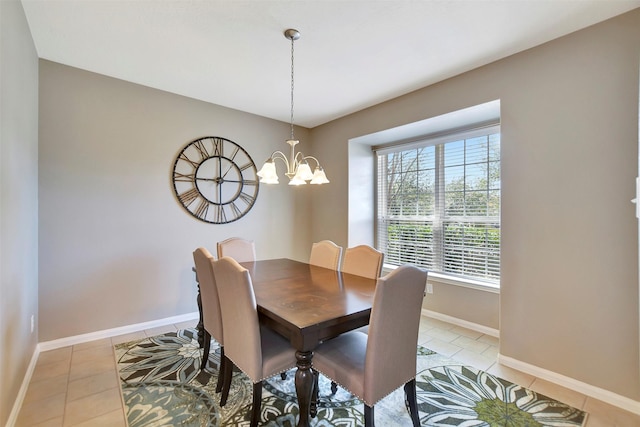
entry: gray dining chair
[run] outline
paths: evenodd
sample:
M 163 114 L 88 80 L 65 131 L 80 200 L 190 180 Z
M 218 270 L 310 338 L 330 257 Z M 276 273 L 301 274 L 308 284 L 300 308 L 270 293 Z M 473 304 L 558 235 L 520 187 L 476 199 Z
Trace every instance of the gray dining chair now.
M 325 240 L 313 243 L 309 260 L 309 264 L 334 270 L 338 270 L 339 268 L 343 249 L 342 247 L 329 240 Z
M 216 260 L 206 248 L 200 247 L 193 252 L 193 256 L 200 289 L 204 332 L 204 346 L 201 364 L 201 370 L 205 370 L 208 362 L 212 337 L 217 341 L 220 346 L 220 354 L 219 375 L 216 387 L 216 392 L 222 391 L 222 380 L 226 366 L 224 354 L 224 339 L 221 312 L 218 291 L 212 267 L 212 261 Z
M 318 242 L 313 243 L 309 260 L 309 264 L 337 271 L 339 269 L 343 250 L 342 247 L 329 240 L 323 240 Z M 337 389 L 337 384 L 332 383 L 331 388 L 334 394 Z M 287 375 L 283 374 L 281 378 L 285 379 Z M 316 375 L 316 382 L 317 380 L 317 373 Z
M 344 255 L 341 271 L 345 273 L 352 274 L 369 278 L 376 279 L 381 276 L 384 257 L 384 253 L 368 245 L 358 245 L 358 246 L 347 248 Z M 368 325 L 356 330 L 363 333 L 368 333 Z M 332 388 L 334 394 L 336 389 Z
M 373 279 L 377 279 L 381 275 L 384 257 L 384 253 L 368 245 L 358 245 L 358 246 L 347 248 L 345 251 L 341 271 L 343 272 Z
M 217 243 L 217 253 L 218 259 L 227 256 L 234 258 L 238 263 L 256 261 L 256 253 L 254 241 L 245 239 L 238 237 L 233 237 Z
M 223 257 L 213 263 L 213 269 L 220 296 L 225 342 L 225 355 L 231 368 L 225 371 L 220 406 L 225 406 L 228 396 L 232 377 L 233 365 L 245 373 L 253 383 L 253 396 L 250 427 L 257 426 L 260 415 L 263 380 L 286 371 L 296 366 L 295 351 L 287 339 L 259 324 L 256 300 L 249 272 L 230 257 Z
M 416 360 L 418 332 L 423 298 L 427 277 L 427 271 L 413 266 L 404 265 L 382 278 L 378 279 L 370 319 L 370 327 L 368 335 L 353 331 L 338 336 L 321 344 L 314 352 L 313 363 L 314 369 L 340 385 L 364 402 L 365 427 L 374 427 L 374 405 L 398 388 L 404 385 L 410 415 L 414 427 L 419 427 L 416 396 Z

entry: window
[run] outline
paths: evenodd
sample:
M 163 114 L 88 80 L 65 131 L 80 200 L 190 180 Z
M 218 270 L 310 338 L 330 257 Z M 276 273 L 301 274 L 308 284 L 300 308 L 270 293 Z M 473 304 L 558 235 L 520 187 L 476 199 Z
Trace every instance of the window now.
M 499 125 L 410 143 L 383 147 L 374 147 L 377 159 L 377 247 L 385 253 L 385 263 L 398 266 L 409 262 L 446 275 L 499 284 L 500 274 L 500 140 Z

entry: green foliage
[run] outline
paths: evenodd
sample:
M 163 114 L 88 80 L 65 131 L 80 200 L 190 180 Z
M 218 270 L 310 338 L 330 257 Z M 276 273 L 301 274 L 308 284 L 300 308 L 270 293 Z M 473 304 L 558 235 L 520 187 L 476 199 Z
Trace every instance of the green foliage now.
M 496 224 L 488 225 L 480 223 L 469 223 L 451 222 L 445 223 L 443 232 L 444 259 L 439 262 L 436 258 L 434 248 L 434 228 L 431 222 L 394 221 L 387 226 L 387 247 L 383 248 L 387 261 L 396 262 L 400 265 L 406 263 L 418 265 L 434 271 L 476 277 L 493 281 L 497 281 L 499 277 L 500 247 L 500 229 Z M 437 267 L 439 263 L 443 264 L 442 268 Z

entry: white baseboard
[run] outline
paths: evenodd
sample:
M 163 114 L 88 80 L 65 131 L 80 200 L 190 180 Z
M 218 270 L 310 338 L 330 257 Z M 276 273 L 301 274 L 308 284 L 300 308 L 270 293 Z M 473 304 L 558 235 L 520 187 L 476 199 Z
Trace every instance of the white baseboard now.
M 553 383 L 576 391 L 585 395 L 602 401 L 627 411 L 640 415 L 640 402 L 617 394 L 612 392 L 571 378 L 518 360 L 510 357 L 498 354 L 498 363 Z M 499 338 L 499 330 L 498 330 L 440 313 L 429 310 L 423 309 L 422 314 L 429 317 Z
M 581 393 L 585 395 L 602 401 L 630 412 L 640 415 L 640 402 L 617 394 L 612 392 L 545 369 L 521 361 L 498 353 L 498 363 L 545 380 Z
M 29 383 L 35 369 L 40 352 L 38 344 L 36 346 L 34 352 L 32 356 L 26 372 L 14 404 L 6 424 L 6 427 L 13 427 L 17 421 L 18 416 L 28 389 Z
M 147 329 L 163 326 L 170 324 L 183 322 L 200 318 L 198 312 L 193 312 L 182 315 L 146 322 L 84 334 L 39 343 L 40 351 L 46 351 L 95 340 L 136 332 Z
M 22 384 L 5 427 L 14 427 L 16 422 L 38 359 L 41 352 L 47 351 L 110 337 L 131 333 L 175 323 L 179 323 L 199 319 L 199 312 L 193 312 L 182 315 L 135 324 L 79 335 L 48 341 L 38 343 L 31 358 L 30 363 L 23 379 Z M 446 320 L 441 316 L 440 319 L 454 323 L 449 316 L 439 315 L 447 318 Z M 423 310 L 423 314 L 430 316 L 427 310 Z
M 437 312 L 425 309 L 422 309 L 422 314 L 426 316 L 472 330 L 491 336 L 498 338 L 499 336 L 499 330 L 457 318 Z
M 32 357 L 7 423 L 5 427 L 14 427 L 21 408 L 39 356 L 41 352 L 105 338 L 131 333 L 175 323 L 179 323 L 199 319 L 199 312 L 194 312 L 181 315 L 115 328 L 74 336 L 43 342 L 37 344 Z

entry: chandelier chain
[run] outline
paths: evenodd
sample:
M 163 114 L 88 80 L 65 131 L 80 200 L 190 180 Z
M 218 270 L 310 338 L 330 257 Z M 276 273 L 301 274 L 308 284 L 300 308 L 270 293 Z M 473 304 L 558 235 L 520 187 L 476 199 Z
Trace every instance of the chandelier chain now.
M 294 36 L 291 39 L 291 100 L 290 121 L 291 139 L 294 140 L 294 124 L 293 126 L 294 120 Z
M 291 41 L 291 55 L 290 116 L 290 123 L 291 137 L 286 142 L 290 147 L 290 157 L 278 150 L 274 151 L 257 174 L 260 179 L 260 183 L 273 184 L 278 184 L 278 177 L 275 162 L 277 160 L 283 162 L 286 166 L 287 170 L 285 173 L 289 180 L 289 185 L 297 186 L 309 183 L 312 184 L 325 184 L 330 182 L 327 178 L 317 158 L 309 155 L 305 156 L 302 152 L 295 152 L 295 146 L 300 142 L 294 138 L 294 41 L 300 38 L 300 33 L 294 29 L 287 29 L 283 35 Z M 315 170 L 312 172 L 309 161 L 316 163 Z

